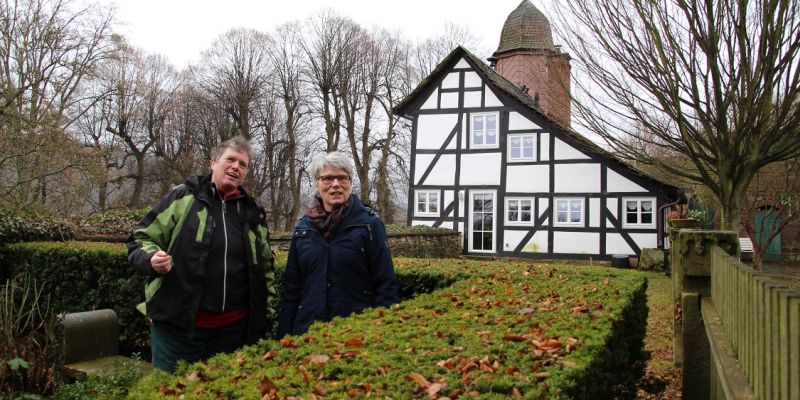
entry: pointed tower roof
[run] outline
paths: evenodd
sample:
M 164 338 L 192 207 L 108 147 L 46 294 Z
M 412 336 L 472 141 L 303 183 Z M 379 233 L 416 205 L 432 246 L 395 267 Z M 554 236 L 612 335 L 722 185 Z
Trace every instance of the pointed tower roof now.
M 502 30 L 499 45 L 494 55 L 517 49 L 545 49 L 550 50 L 554 49 L 550 22 L 541 11 L 534 6 L 529 0 L 523 0 L 519 5 L 507 18 Z

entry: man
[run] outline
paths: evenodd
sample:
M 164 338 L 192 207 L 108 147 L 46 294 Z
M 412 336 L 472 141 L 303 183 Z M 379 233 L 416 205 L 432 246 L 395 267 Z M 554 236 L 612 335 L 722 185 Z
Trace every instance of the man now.
M 130 265 L 149 276 L 146 291 L 146 301 L 138 308 L 151 319 L 151 348 L 154 367 L 173 373 L 180 359 L 190 363 L 203 360 L 221 352 L 232 352 L 243 345 L 254 343 L 271 331 L 268 321 L 274 320 L 275 310 L 269 308 L 268 303 L 276 294 L 272 284 L 275 276 L 264 211 L 240 186 L 247 175 L 251 153 L 249 143 L 239 136 L 223 143 L 214 150 L 210 164 L 211 175 L 191 177 L 160 200 L 138 225 L 128 242 L 128 257 Z
M 333 317 L 350 315 L 371 307 L 387 307 L 399 301 L 398 289 L 384 225 L 371 208 L 366 207 L 357 196 L 352 194 L 352 165 L 343 153 L 337 151 L 315 156 L 310 167 L 316 191 L 306 214 L 295 227 L 284 275 L 282 301 L 277 336 L 304 334 L 314 321 L 330 321 Z

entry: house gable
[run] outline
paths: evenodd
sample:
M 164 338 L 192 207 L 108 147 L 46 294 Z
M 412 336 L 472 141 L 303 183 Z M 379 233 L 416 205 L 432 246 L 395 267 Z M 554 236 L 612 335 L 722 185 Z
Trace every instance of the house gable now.
M 411 180 L 409 194 L 409 220 L 411 224 L 451 227 L 463 233 L 465 253 L 528 257 L 609 259 L 614 254 L 636 254 L 644 247 L 658 247 L 663 237 L 659 209 L 676 189 L 634 170 L 582 136 L 550 119 L 524 92 L 497 74 L 468 51 L 460 47 L 449 54 L 426 79 L 393 110 L 412 120 Z M 433 197 L 437 213 L 422 212 Z

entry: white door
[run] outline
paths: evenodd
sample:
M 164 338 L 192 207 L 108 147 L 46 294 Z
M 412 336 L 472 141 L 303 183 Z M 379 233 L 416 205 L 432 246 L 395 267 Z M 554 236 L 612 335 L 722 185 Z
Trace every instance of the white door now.
M 496 192 L 492 191 L 470 191 L 470 198 L 469 213 L 470 220 L 469 227 L 469 251 L 476 252 L 495 253 L 495 232 Z

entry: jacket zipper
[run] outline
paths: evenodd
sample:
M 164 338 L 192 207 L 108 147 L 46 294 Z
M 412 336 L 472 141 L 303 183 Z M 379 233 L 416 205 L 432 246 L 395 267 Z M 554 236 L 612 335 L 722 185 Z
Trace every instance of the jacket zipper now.
M 228 238 L 226 224 L 226 203 L 224 199 L 221 200 L 222 206 L 222 216 L 224 240 L 224 251 L 223 264 L 224 268 L 223 281 L 223 289 L 222 310 L 224 313 L 226 304 L 227 275 L 228 242 Z

